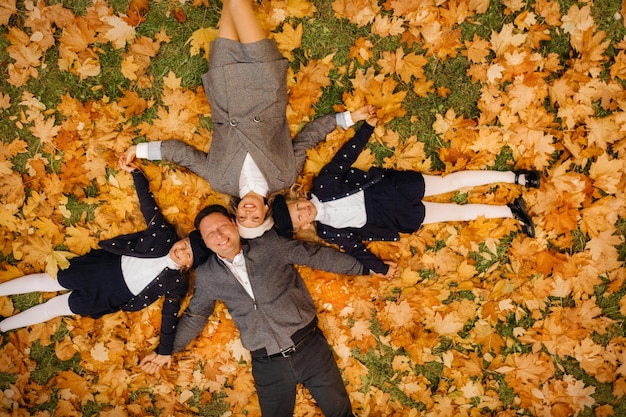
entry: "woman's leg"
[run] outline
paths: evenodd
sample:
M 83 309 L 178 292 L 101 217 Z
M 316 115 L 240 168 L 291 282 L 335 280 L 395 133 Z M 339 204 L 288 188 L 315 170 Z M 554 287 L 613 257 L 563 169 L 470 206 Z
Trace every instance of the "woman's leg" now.
M 267 38 L 267 35 L 259 23 L 253 9 L 251 0 L 224 0 L 220 19 L 218 27 L 218 37 L 234 40 L 244 43 L 251 43 L 262 40 Z
M 68 289 L 61 286 L 56 279 L 45 273 L 35 273 L 10 280 L 0 284 L 0 296 L 23 294 L 31 292 L 53 292 L 62 291 Z
M 468 171 L 460 171 L 444 176 L 423 175 L 425 184 L 425 196 L 429 196 L 442 194 L 467 187 L 472 187 L 496 183 L 515 183 L 515 173 L 511 171 L 492 171 L 470 170 Z
M 0 332 L 4 332 L 15 329 L 35 324 L 42 323 L 56 317 L 75 314 L 70 310 L 69 303 L 69 296 L 72 292 L 69 292 L 55 297 L 44 303 L 37 305 L 15 315 L 0 321 Z
M 470 221 L 482 216 L 488 219 L 495 218 L 513 218 L 514 216 L 511 210 L 508 206 L 504 205 L 468 204 L 462 205 L 451 203 L 443 203 L 423 202 L 425 209 L 425 216 L 423 224 L 429 224 L 452 221 Z

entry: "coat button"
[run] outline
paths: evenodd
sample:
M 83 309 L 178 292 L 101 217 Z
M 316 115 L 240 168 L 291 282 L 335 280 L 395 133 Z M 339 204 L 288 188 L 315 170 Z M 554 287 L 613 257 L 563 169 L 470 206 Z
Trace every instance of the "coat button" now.
M 254 122 L 259 123 L 261 120 L 262 119 L 258 116 L 256 116 L 253 118 Z
M 233 119 L 230 121 L 230 125 L 234 127 L 235 126 L 237 125 L 237 121 L 234 119 Z

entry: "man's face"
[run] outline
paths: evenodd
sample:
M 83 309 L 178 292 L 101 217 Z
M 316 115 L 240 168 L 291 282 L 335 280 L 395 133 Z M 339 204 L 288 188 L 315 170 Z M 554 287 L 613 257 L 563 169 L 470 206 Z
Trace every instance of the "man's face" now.
M 220 256 L 227 259 L 231 260 L 241 251 L 241 241 L 236 223 L 222 213 L 211 213 L 202 219 L 198 228 L 203 240 L 208 248 Z

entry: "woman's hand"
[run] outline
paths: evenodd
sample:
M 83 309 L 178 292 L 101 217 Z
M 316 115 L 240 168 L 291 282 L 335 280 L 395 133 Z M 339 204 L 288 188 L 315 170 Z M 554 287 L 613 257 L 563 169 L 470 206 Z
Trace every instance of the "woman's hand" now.
M 147 355 L 141 360 L 139 365 L 141 369 L 150 374 L 157 374 L 163 365 L 170 367 L 171 363 L 171 355 L 160 355 L 155 352 L 151 352 L 151 353 Z

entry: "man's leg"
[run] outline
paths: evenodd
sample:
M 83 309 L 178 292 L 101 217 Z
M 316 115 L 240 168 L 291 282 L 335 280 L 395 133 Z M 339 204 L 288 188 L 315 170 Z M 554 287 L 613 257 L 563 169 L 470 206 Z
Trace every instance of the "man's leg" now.
M 318 329 L 316 334 L 303 350 L 290 358 L 291 363 L 298 379 L 310 392 L 326 417 L 353 417 L 351 404 L 345 386 L 329 345 L 322 332 Z
M 292 417 L 294 411 L 296 395 L 296 383 L 291 366 L 287 359 L 281 357 L 274 359 L 261 359 L 253 358 L 252 363 L 252 373 L 257 391 L 261 412 L 263 416 L 270 417 Z

